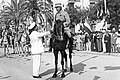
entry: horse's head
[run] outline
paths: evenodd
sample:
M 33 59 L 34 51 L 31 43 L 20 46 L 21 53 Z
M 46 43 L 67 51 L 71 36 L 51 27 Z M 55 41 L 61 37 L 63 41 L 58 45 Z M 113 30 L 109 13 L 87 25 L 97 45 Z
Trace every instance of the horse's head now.
M 58 39 L 58 40 L 62 40 L 63 38 L 64 32 L 64 28 L 63 21 L 59 20 L 56 20 L 55 22 L 54 29 L 54 33 Z

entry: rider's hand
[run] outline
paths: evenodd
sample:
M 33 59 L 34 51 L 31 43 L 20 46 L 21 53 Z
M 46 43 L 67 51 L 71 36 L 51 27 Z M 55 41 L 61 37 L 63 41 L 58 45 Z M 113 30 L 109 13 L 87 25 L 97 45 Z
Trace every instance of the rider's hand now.
M 50 34 L 54 33 L 53 32 L 53 30 L 50 30 Z

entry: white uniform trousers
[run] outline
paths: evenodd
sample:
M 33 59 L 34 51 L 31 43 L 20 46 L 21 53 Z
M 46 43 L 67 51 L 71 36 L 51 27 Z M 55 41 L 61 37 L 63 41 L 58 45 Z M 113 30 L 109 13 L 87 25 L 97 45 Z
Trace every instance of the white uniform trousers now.
M 41 56 L 43 55 L 38 54 L 40 55 L 32 55 L 33 61 L 33 76 L 39 76 L 40 72 L 41 62 Z

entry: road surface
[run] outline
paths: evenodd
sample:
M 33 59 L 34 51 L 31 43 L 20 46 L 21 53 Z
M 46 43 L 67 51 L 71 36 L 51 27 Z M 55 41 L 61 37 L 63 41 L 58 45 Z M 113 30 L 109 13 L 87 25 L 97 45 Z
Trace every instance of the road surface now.
M 86 52 L 74 51 L 75 54 L 73 54 L 73 68 L 74 70 L 71 74 L 68 67 L 68 72 L 64 73 L 66 74 L 66 77 L 64 78 L 60 78 L 60 72 L 61 68 L 60 61 L 60 53 L 59 56 L 59 64 L 58 62 L 59 70 L 58 72 L 59 74 L 57 78 L 52 78 L 52 75 L 54 71 L 54 57 L 53 53 L 45 53 L 40 57 L 42 57 L 41 66 L 41 71 L 42 79 L 34 79 L 32 76 L 32 60 L 31 56 L 26 57 L 22 57 L 17 55 L 12 55 L 12 57 L 10 58 L 1 57 L 0 60 L 0 80 L 120 80 L 120 56 L 110 55 L 102 53 Z M 69 57 L 68 60 L 69 62 Z M 116 55 L 118 55 L 117 53 Z M 1 54 L 2 56 L 2 53 Z M 69 63 L 68 64 L 69 66 Z

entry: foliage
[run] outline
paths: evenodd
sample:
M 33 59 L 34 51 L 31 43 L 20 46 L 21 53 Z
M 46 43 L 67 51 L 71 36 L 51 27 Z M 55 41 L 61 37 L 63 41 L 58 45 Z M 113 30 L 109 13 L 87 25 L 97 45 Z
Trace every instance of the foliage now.
M 44 22 L 44 18 L 43 18 L 42 14 L 44 14 L 46 18 L 46 21 L 47 19 L 50 24 L 53 20 L 53 14 L 52 7 L 51 3 L 52 5 L 51 1 L 50 3 L 38 1 L 36 0 L 26 0 L 26 5 L 28 9 L 28 13 L 30 13 L 30 14 L 33 18 L 35 22 L 36 20 L 36 16 L 38 15 L 41 22 L 41 23 Z
M 106 12 L 107 16 L 107 21 L 110 25 L 111 24 L 115 26 L 111 26 L 111 28 L 116 27 L 116 29 L 119 24 L 120 26 L 120 7 L 119 9 L 120 5 L 120 0 L 106 0 L 107 5 L 106 3 L 107 9 L 107 14 Z M 105 9 L 104 2 L 102 1 L 100 2 L 96 5 L 99 11 L 100 11 L 102 8 L 104 13 L 102 14 L 105 14 Z
M 119 25 L 120 23 L 120 0 L 108 0 L 108 2 L 107 7 L 110 13 L 109 20 L 111 24 Z
M 79 19 L 80 17 L 78 15 L 78 10 L 77 12 L 76 8 L 70 8 L 72 9 L 66 8 L 65 11 L 67 11 L 68 15 L 69 14 L 71 22 L 76 23 Z
M 4 7 L 4 9 L 1 15 L 4 20 L 5 24 L 10 25 L 11 21 L 13 25 L 14 24 L 16 28 L 16 31 L 18 27 L 20 22 L 23 20 L 26 15 L 27 11 L 26 7 L 25 6 L 24 7 L 25 3 L 24 4 L 22 0 L 17 1 L 19 0 L 11 0 L 11 4 L 9 3 L 8 2 L 9 5 Z

